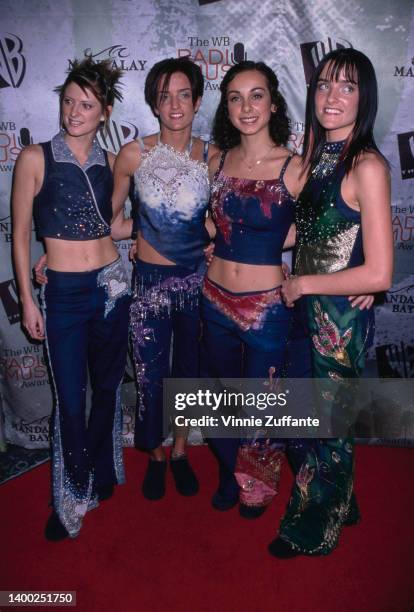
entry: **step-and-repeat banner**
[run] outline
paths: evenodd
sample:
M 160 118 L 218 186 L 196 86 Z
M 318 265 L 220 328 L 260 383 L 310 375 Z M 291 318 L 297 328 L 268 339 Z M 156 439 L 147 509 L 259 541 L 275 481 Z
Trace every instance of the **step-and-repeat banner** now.
M 377 325 L 375 345 L 370 354 L 370 376 L 409 378 L 414 376 L 414 275 L 413 271 L 414 225 L 413 187 L 414 183 L 414 6 L 411 0 L 349 0 L 345 3 L 334 0 L 264 0 L 256 4 L 247 0 L 65 0 L 1 0 L 0 9 L 0 310 L 1 333 L 0 354 L 0 447 L 7 441 L 31 448 L 48 446 L 48 422 L 52 407 L 52 398 L 43 346 L 30 341 L 22 331 L 11 257 L 10 195 L 15 161 L 21 150 L 29 144 L 48 140 L 58 129 L 58 99 L 53 89 L 62 82 L 73 58 L 82 56 L 85 50 L 97 60 L 109 58 L 124 71 L 124 102 L 116 104 L 108 132 L 100 135 L 102 145 L 115 153 L 127 141 L 157 130 L 158 125 L 144 101 L 144 81 L 151 65 L 162 58 L 188 56 L 201 66 L 205 79 L 204 99 L 195 123 L 194 133 L 208 139 L 213 114 L 218 101 L 219 82 L 230 66 L 244 59 L 263 60 L 275 70 L 288 103 L 292 125 L 291 147 L 299 151 L 302 144 L 306 87 L 313 67 L 325 53 L 340 46 L 360 49 L 370 57 L 377 71 L 380 99 L 376 136 L 379 146 L 391 164 L 393 220 L 395 243 L 395 273 L 393 286 L 376 309 Z M 126 444 L 132 444 L 134 389 L 132 368 L 129 364 L 124 383 L 124 428 Z M 43 250 L 33 234 L 32 261 L 36 260 Z M 127 260 L 128 243 L 121 243 L 118 248 Z

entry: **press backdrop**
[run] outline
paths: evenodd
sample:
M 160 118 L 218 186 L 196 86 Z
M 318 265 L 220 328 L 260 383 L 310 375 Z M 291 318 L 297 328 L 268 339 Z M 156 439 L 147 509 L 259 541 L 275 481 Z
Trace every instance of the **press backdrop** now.
M 102 145 L 115 153 L 127 141 L 157 130 L 157 123 L 144 102 L 143 84 L 151 64 L 163 58 L 188 55 L 201 66 L 206 80 L 204 99 L 194 125 L 194 133 L 208 139 L 212 116 L 218 100 L 218 88 L 223 75 L 231 65 L 244 59 L 263 60 L 276 71 L 289 107 L 293 130 L 291 147 L 299 150 L 302 142 L 306 85 L 313 66 L 329 50 L 342 46 L 359 48 L 370 57 L 376 67 L 380 93 L 380 104 L 376 130 L 377 143 L 391 164 L 393 220 L 396 264 L 393 286 L 377 310 L 377 329 L 374 347 L 370 354 L 370 370 L 373 375 L 409 378 L 414 375 L 414 275 L 413 271 L 414 223 L 413 187 L 414 183 L 414 6 L 411 0 L 349 0 L 345 3 L 330 0 L 160 0 L 0 0 L 0 315 L 1 329 L 0 362 L 1 391 L 0 448 L 6 440 L 30 448 L 48 446 L 48 421 L 52 407 L 52 398 L 42 345 L 31 342 L 22 331 L 11 257 L 10 196 L 14 164 L 19 153 L 28 144 L 48 140 L 58 129 L 58 100 L 52 89 L 62 82 L 72 59 L 81 57 L 86 49 L 98 60 L 108 58 L 124 69 L 124 102 L 116 104 L 107 135 L 100 135 Z M 125 444 L 132 444 L 134 388 L 129 364 L 123 388 Z M 33 233 L 32 262 L 43 252 Z M 125 257 L 129 245 L 123 242 L 118 248 Z

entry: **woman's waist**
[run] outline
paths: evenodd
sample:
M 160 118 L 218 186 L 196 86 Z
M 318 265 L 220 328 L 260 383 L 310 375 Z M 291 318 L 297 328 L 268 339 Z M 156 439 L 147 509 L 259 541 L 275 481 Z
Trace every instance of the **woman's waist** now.
M 143 231 L 139 231 L 137 241 L 137 250 L 136 257 L 148 263 L 169 266 L 182 265 L 191 269 L 199 269 L 201 264 L 204 260 L 204 250 L 206 243 L 202 243 L 196 240 L 191 243 L 184 244 L 164 236 L 162 240 L 156 241 L 153 236 L 147 235 L 144 237 Z
M 209 267 L 207 275 L 209 279 L 230 291 L 236 292 L 255 291 L 263 291 L 268 290 L 280 285 L 284 279 L 281 265 L 264 265 L 241 263 L 214 256 L 213 260 Z
M 47 254 L 47 267 L 52 270 L 59 272 L 86 272 L 99 269 L 115 261 L 119 256 L 118 252 L 113 243 L 112 239 L 108 236 L 96 240 L 74 241 L 50 238 L 45 238 L 45 242 Z
M 275 266 L 281 264 L 282 252 L 283 247 L 288 231 L 288 226 L 279 232 L 255 231 L 249 231 L 241 225 L 233 226 L 232 228 L 225 226 L 220 227 L 215 238 L 215 252 L 217 256 L 223 259 L 251 265 L 261 265 Z

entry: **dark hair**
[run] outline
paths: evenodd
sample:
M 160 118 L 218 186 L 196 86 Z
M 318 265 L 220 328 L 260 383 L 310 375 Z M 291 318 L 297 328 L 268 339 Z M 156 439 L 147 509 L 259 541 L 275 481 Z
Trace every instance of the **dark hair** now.
M 122 70 L 118 68 L 114 68 L 111 60 L 106 60 L 99 62 L 95 62 L 91 56 L 87 56 L 82 60 L 74 59 L 63 84 L 55 88 L 54 91 L 59 94 L 60 114 L 60 120 L 62 123 L 62 115 L 61 110 L 66 88 L 70 83 L 74 82 L 84 91 L 88 88 L 101 104 L 103 112 L 107 117 L 107 106 L 113 106 L 115 99 L 122 101 L 122 95 L 118 87 L 119 81 L 122 74 Z
M 203 96 L 204 88 L 204 79 L 200 67 L 186 56 L 179 58 L 170 58 L 159 61 L 152 66 L 145 80 L 145 101 L 150 107 L 154 115 L 156 116 L 158 89 L 161 80 L 164 76 L 163 88 L 167 91 L 172 74 L 179 72 L 183 73 L 188 78 L 191 87 L 193 104 L 197 101 L 197 99 Z
M 377 111 L 378 103 L 377 82 L 374 68 L 368 57 L 358 50 L 350 48 L 341 48 L 328 53 L 317 66 L 313 74 L 309 85 L 306 106 L 306 118 L 303 151 L 303 163 L 308 164 L 310 172 L 318 162 L 321 155 L 326 138 L 325 130 L 320 124 L 316 116 L 315 107 L 315 94 L 320 76 L 325 66 L 329 64 L 327 76 L 328 81 L 337 81 L 343 69 L 347 81 L 358 84 L 359 95 L 358 110 L 355 124 L 343 153 L 347 173 L 352 169 L 362 152 L 369 150 L 377 151 L 381 155 L 373 135 L 373 129 Z
M 227 150 L 234 147 L 240 143 L 240 133 L 238 129 L 234 127 L 229 118 L 227 99 L 227 89 L 229 84 L 234 78 L 238 74 L 245 71 L 257 71 L 263 74 L 266 78 L 272 103 L 276 106 L 276 112 L 272 112 L 269 123 L 269 133 L 272 140 L 278 145 L 285 145 L 288 140 L 290 132 L 290 123 L 287 113 L 287 108 L 285 100 L 279 90 L 279 82 L 273 70 L 263 62 L 243 61 L 231 67 L 225 75 L 220 85 L 221 97 L 214 119 L 213 124 L 212 134 L 214 142 L 223 150 Z

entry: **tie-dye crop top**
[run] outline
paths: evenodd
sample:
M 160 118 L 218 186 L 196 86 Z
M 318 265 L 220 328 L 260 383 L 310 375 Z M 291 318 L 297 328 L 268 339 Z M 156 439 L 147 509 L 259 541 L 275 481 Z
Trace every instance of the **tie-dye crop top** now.
M 134 223 L 134 229 L 138 230 L 144 239 L 159 253 L 176 264 L 192 270 L 198 270 L 204 266 L 204 249 L 210 241 L 209 235 L 205 227 L 205 221 L 210 192 L 207 161 L 208 142 L 205 147 L 205 162 L 194 161 L 190 156 L 190 150 L 182 153 L 168 145 L 159 143 L 148 151 L 143 151 L 141 164 L 134 175 L 134 199 L 132 216 Z
M 290 226 L 294 220 L 295 200 L 286 188 L 283 177 L 291 157 L 288 157 L 284 163 L 278 178 L 265 180 L 245 179 L 226 176 L 222 170 L 224 164 L 225 154 L 223 154 L 212 184 L 211 194 L 211 203 L 212 217 L 217 228 L 214 255 L 220 258 L 242 263 L 268 265 L 280 265 L 282 260 L 282 249 Z

